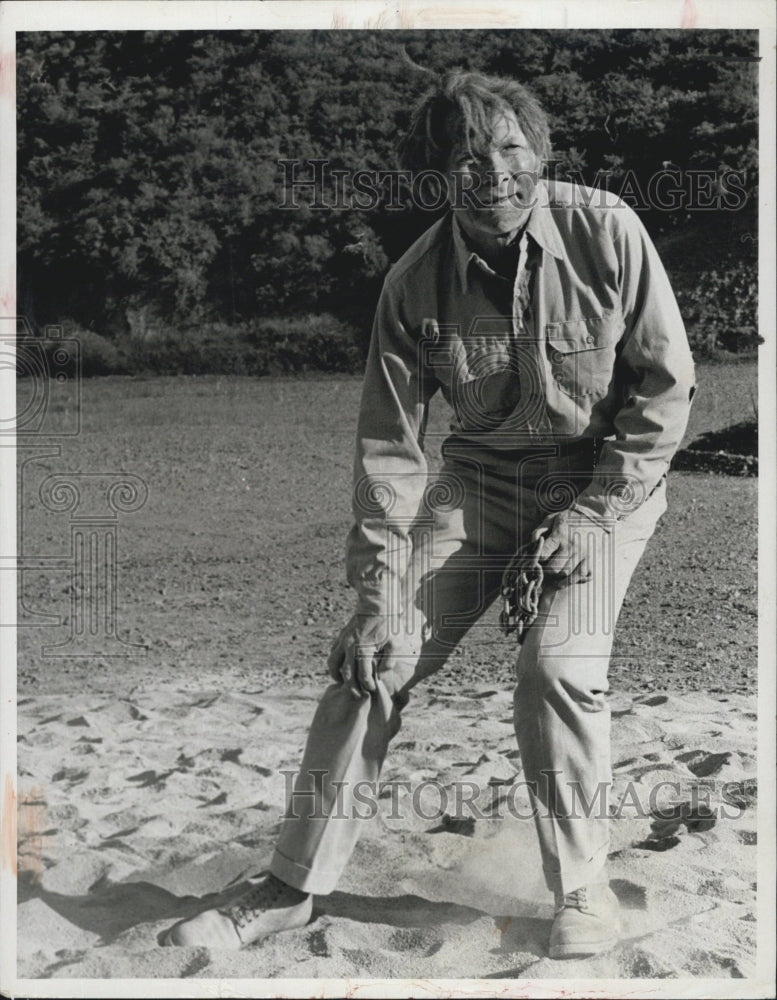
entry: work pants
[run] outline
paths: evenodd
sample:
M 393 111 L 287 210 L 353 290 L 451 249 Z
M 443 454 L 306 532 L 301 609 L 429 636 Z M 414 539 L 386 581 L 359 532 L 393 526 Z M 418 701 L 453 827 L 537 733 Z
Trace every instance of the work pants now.
M 359 700 L 340 683 L 327 687 L 313 719 L 303 759 L 271 865 L 273 874 L 300 890 L 321 894 L 332 891 L 352 852 L 364 822 L 365 804 L 354 799 L 354 790 L 376 785 L 390 742 L 399 729 L 413 686 L 441 668 L 467 632 L 471 641 L 500 633 L 480 620 L 499 593 L 505 564 L 548 513 L 568 507 L 591 478 L 593 462 L 589 449 L 570 454 L 527 453 L 487 458 L 449 448 L 438 480 L 429 488 L 425 513 L 416 521 L 413 559 L 406 577 L 404 628 L 423 628 L 422 652 L 387 675 L 378 674 L 376 691 Z M 666 508 L 665 479 L 633 512 L 607 523 L 608 531 L 599 530 L 584 514 L 573 515 L 571 523 L 589 557 L 593 575 L 586 583 L 546 578 L 536 623 L 528 630 L 517 658 L 513 714 L 523 776 L 532 791 L 545 880 L 552 891 L 565 893 L 603 878 L 608 846 L 607 790 L 611 782 L 610 737 L 607 672 L 615 624 L 630 580 L 658 520 Z

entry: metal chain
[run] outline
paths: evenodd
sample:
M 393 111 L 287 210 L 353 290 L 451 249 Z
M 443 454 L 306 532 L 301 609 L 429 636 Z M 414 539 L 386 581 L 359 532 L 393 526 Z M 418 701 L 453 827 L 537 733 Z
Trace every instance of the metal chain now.
M 527 628 L 531 626 L 537 618 L 544 575 L 539 559 L 543 543 L 543 536 L 535 542 L 530 542 L 523 546 L 513 557 L 503 573 L 501 591 L 503 605 L 500 617 L 500 626 L 506 637 L 516 632 L 518 644 L 522 642 Z

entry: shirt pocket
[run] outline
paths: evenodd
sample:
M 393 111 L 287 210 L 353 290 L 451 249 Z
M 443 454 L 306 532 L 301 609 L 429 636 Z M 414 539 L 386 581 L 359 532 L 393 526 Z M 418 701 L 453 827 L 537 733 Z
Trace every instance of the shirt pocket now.
M 624 328 L 622 317 L 612 310 L 597 316 L 588 318 L 580 317 L 546 324 L 546 347 L 552 378 L 563 393 L 572 397 L 593 397 L 600 398 L 606 395 L 613 380 L 617 345 Z
M 497 322 L 488 318 L 473 322 L 471 329 L 463 334 L 459 326 L 438 324 L 436 320 L 423 319 L 423 340 L 429 345 L 427 356 L 438 379 L 445 387 L 477 382 L 496 374 L 516 369 L 511 357 L 511 339 L 509 329 L 502 329 L 504 323 L 501 319 Z
M 520 396 L 520 385 L 517 366 L 511 352 L 510 333 L 503 320 L 485 320 L 475 323 L 463 338 L 456 327 L 432 326 L 432 321 L 425 321 L 425 334 L 429 337 L 429 330 L 434 330 L 430 358 L 435 375 L 456 415 L 460 429 L 481 430 L 499 425 L 515 408 Z

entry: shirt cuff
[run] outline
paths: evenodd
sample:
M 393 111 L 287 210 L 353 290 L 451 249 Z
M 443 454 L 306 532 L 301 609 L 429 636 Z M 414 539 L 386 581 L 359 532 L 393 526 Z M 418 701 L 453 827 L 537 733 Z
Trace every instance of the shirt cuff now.
M 637 485 L 637 489 L 624 480 L 614 480 L 607 484 L 595 483 L 597 492 L 584 490 L 577 498 L 570 508 L 587 517 L 608 531 L 618 522 L 638 510 L 667 477 L 665 473 L 651 490 Z
M 384 571 L 378 579 L 362 578 L 354 580 L 353 584 L 357 592 L 357 602 L 354 614 L 372 618 L 379 617 L 387 619 L 397 619 L 402 616 L 401 584 L 396 575 Z
M 582 515 L 589 520 L 609 534 L 615 519 L 612 514 L 606 514 L 606 502 L 599 498 L 589 497 L 579 497 L 577 501 L 571 506 L 570 510 Z

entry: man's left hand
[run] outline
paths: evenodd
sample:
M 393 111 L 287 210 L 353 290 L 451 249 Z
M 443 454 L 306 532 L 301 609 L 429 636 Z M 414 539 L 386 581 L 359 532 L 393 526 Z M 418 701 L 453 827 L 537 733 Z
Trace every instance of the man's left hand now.
M 593 521 L 569 509 L 548 516 L 532 533 L 533 542 L 543 536 L 543 543 L 539 558 L 547 575 L 560 577 L 570 583 L 584 583 L 591 579 L 594 566 L 591 556 L 600 550 L 603 537 L 607 532 Z

